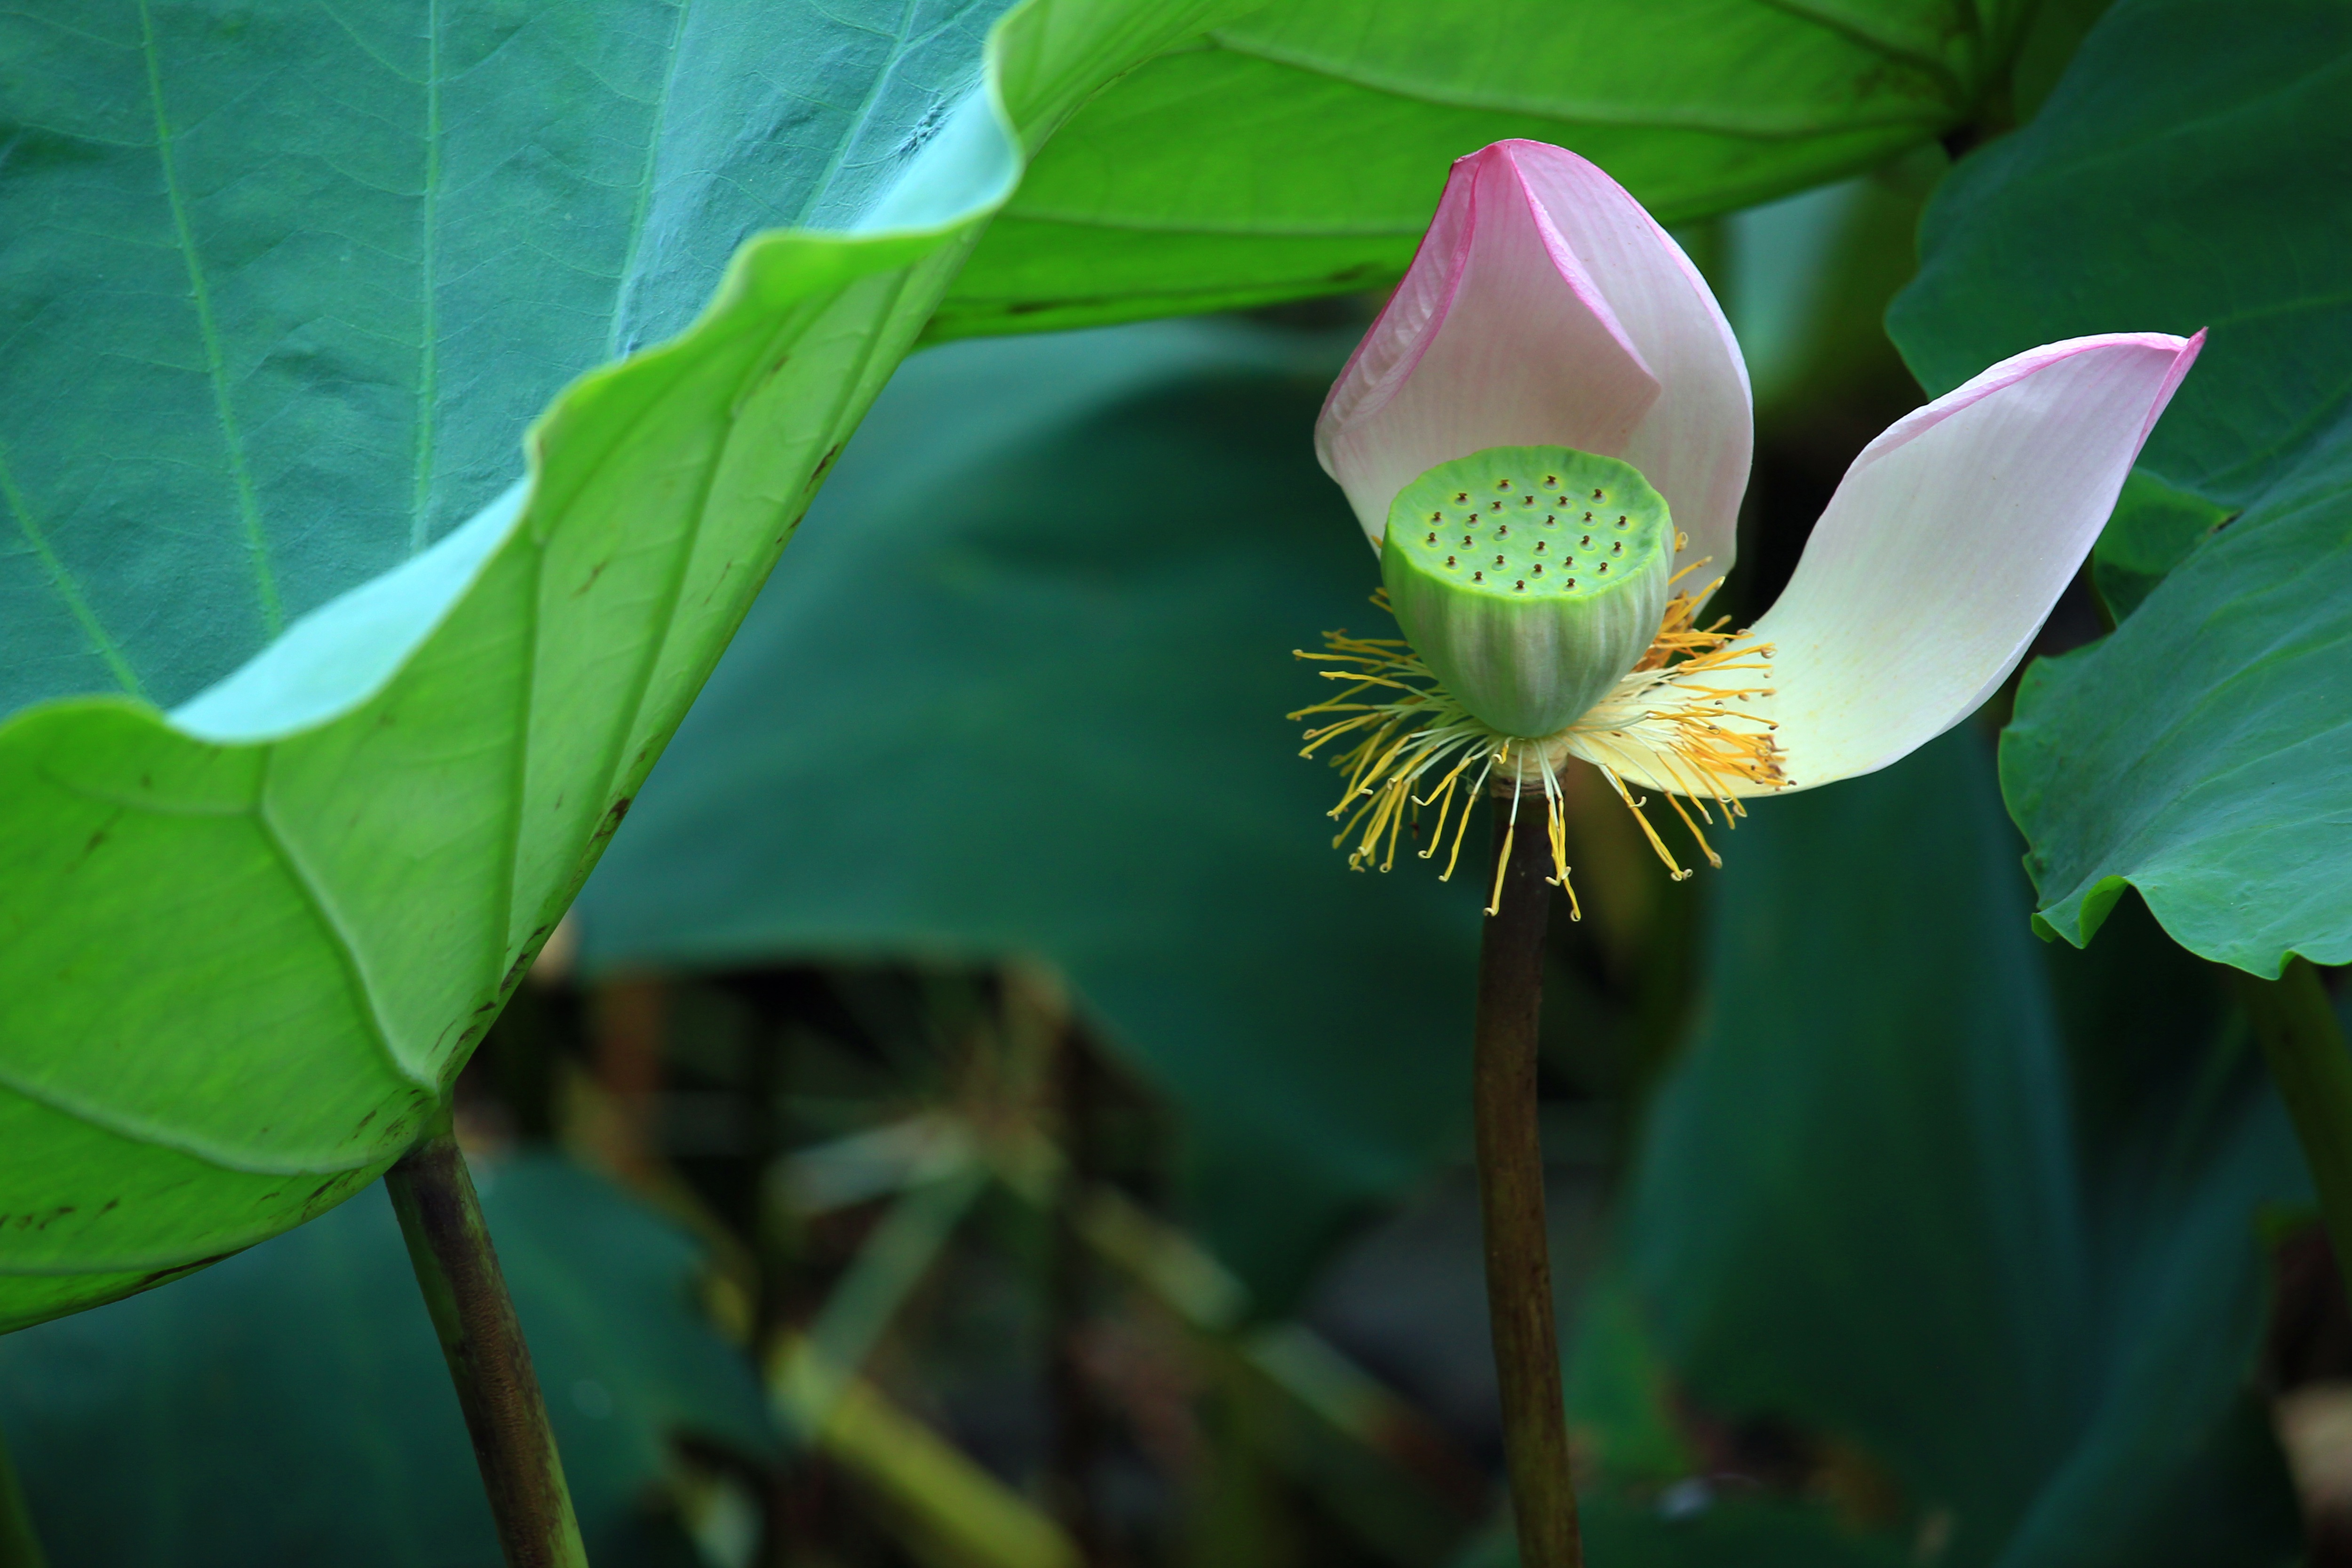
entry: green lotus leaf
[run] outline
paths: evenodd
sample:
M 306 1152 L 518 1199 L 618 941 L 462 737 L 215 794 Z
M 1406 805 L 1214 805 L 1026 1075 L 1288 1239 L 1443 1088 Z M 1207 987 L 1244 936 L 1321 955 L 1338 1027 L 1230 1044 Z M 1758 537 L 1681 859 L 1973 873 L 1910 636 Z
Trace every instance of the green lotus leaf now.
M 1890 329 L 1926 385 L 1941 391 L 1990 361 L 2041 342 L 2112 329 L 2211 332 L 2202 356 L 2158 427 L 2094 562 L 2094 576 L 2124 620 L 2112 637 L 2028 669 L 2001 752 L 2003 795 L 2026 836 L 2043 931 L 2087 943 L 2126 886 L 2137 887 L 2171 936 L 2201 955 L 2273 977 L 2293 952 L 2329 964 L 2351 959 L 2352 742 L 2344 707 L 2352 665 L 2352 308 L 2340 283 L 2347 166 L 2352 166 L 2352 16 L 2336 5 L 2270 0 L 2252 8 L 2209 0 L 2125 0 L 2094 31 L 2035 121 L 1961 163 L 1927 213 L 1922 275 L 1891 310 Z
M 1576 1351 L 1571 1407 L 1589 1434 L 1603 1490 L 1652 1498 L 1694 1476 L 1682 1512 L 1740 1504 L 1739 1490 L 1704 1479 L 1756 1466 L 1839 1500 L 1843 1524 L 1910 1557 L 2018 1568 L 2293 1562 L 2302 1537 L 2295 1498 L 2254 1381 L 2269 1320 L 2262 1216 L 2309 1198 L 2295 1143 L 2222 986 L 2136 910 L 2092 952 L 2037 945 L 2020 918 L 2030 906 L 1980 736 L 1965 728 L 1879 774 L 1757 806 L 1724 870 L 1706 955 L 1705 1015 L 1654 1101 L 1621 1225 L 1612 1287 Z M 1652 1513 L 1634 1559 L 1671 1561 L 1675 1538 L 1699 1533 L 1671 1510 Z M 1873 869 L 1899 862 L 1899 885 Z
M 9 18 L 6 309 L 14 328 L 0 428 L 17 543 L 0 561 L 13 713 L 0 735 L 0 1327 L 26 1322 L 153 1284 L 312 1216 L 365 1184 L 410 1140 L 584 877 L 845 438 L 1017 176 L 1023 153 L 1105 79 L 1216 17 L 1213 6 L 1033 0 L 986 32 L 991 8 L 699 8 L 519 6 L 449 21 L 422 5 L 360 27 L 332 12 L 134 5 Z M 575 375 L 513 455 L 522 418 Z M 601 357 L 678 333 L 583 375 Z
M 2136 470 L 2127 479 L 2113 514 L 2095 547 L 2092 561 L 2093 580 L 2110 616 L 2118 622 L 2132 614 L 2161 581 L 2194 550 L 2234 518 L 2234 514 L 2192 493 L 2175 490 L 2145 470 Z
M 2036 8 L 2002 0 L 1906 0 L 1876 5 L 1780 5 L 1769 0 L 1441 0 L 1369 9 L 1358 0 L 1281 0 L 1151 60 L 1087 107 L 1041 155 L 941 306 L 933 336 L 1088 324 L 1385 285 L 1402 274 L 1432 214 L 1450 161 L 1494 141 L 1518 136 L 1564 145 L 1597 161 L 1664 221 L 1677 222 L 1751 204 L 1871 167 L 1969 121 L 2005 87 Z
M 59 1565 L 170 1562 L 194 1568 L 333 1562 L 361 1568 L 492 1565 L 503 1562 L 466 1432 L 389 1204 L 378 1192 L 257 1247 L 184 1285 L 0 1339 L 0 1415 L 50 1560 Z M 701 1251 L 688 1236 L 603 1181 L 548 1154 L 523 1154 L 477 1164 L 481 1197 L 546 1395 L 584 1532 L 598 1564 L 674 1563 L 682 1552 L 674 1528 L 657 1543 L 644 1510 L 677 1469 L 672 1440 L 688 1436 L 760 1458 L 779 1447 L 751 1365 L 696 1308 L 692 1287 Z

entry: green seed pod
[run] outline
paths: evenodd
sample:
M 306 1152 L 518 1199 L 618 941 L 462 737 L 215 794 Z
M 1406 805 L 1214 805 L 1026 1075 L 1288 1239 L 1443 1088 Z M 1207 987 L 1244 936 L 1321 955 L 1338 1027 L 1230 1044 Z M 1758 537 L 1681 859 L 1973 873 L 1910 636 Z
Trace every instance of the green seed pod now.
M 1399 492 L 1391 504 L 1381 553 L 1383 576 L 1392 608 L 1410 643 L 1449 692 L 1474 716 L 1505 735 L 1537 737 L 1559 731 L 1590 709 L 1639 660 L 1656 634 L 1668 595 L 1675 534 L 1665 502 L 1637 469 L 1619 460 L 1561 447 L 1493 447 L 1433 467 Z

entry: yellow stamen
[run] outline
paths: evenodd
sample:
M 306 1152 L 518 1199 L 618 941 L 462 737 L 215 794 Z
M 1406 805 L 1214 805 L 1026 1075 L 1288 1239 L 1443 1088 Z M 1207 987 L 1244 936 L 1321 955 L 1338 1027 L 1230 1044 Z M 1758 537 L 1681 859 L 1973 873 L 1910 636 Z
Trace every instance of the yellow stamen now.
M 1515 792 L 1511 800 L 1510 817 L 1506 826 L 1503 847 L 1496 858 L 1494 880 L 1486 914 L 1491 918 L 1498 912 L 1500 897 L 1516 835 L 1516 821 L 1519 795 Z
M 1421 811 L 1434 805 L 1437 816 L 1420 858 L 1433 858 L 1451 818 L 1454 827 L 1443 879 L 1456 868 L 1475 799 L 1489 788 L 1512 796 L 1507 837 L 1515 833 L 1518 795 L 1541 788 L 1555 882 L 1569 893 L 1572 918 L 1580 918 L 1566 858 L 1565 805 L 1556 766 L 1571 754 L 1595 765 L 1636 819 L 1647 841 L 1677 881 L 1689 876 L 1657 834 L 1623 777 L 1633 773 L 1656 784 L 1709 865 L 1723 864 L 1699 824 L 1715 825 L 1708 803 L 1720 806 L 1727 829 L 1746 813 L 1731 790 L 1788 787 L 1771 722 L 1731 705 L 1769 694 L 1769 647 L 1725 629 L 1726 621 L 1696 626 L 1697 605 L 1721 584 L 1719 578 L 1699 592 L 1677 592 L 1667 603 L 1658 632 L 1642 658 L 1593 709 L 1558 734 L 1534 739 L 1500 734 L 1469 715 L 1441 686 L 1406 642 L 1328 633 L 1325 651 L 1297 657 L 1341 667 L 1318 672 L 1346 688 L 1330 700 L 1289 715 L 1294 721 L 1330 714 L 1333 721 L 1306 731 L 1303 756 L 1344 735 L 1354 742 L 1332 759 L 1348 781 L 1331 816 L 1342 822 L 1334 847 L 1352 843 L 1350 868 L 1391 869 L 1401 837 L 1409 826 L 1419 837 Z M 1705 563 L 1700 561 L 1675 573 L 1675 584 Z
M 1343 731 L 1362 736 L 1333 761 L 1348 778 L 1333 818 L 1346 817 L 1333 847 L 1352 843 L 1349 868 L 1390 869 L 1404 822 L 1430 805 L 1439 808 L 1430 845 L 1418 852 L 1423 859 L 1434 856 L 1450 817 L 1455 826 L 1442 879 L 1449 879 L 1456 867 L 1475 797 L 1485 793 L 1500 767 L 1512 799 L 1509 834 L 1515 834 L 1518 793 L 1540 780 L 1545 796 L 1547 838 L 1552 850 L 1554 882 L 1570 891 L 1571 917 L 1580 919 L 1565 857 L 1564 801 L 1552 766 L 1538 743 L 1496 733 L 1472 718 L 1448 697 L 1407 645 L 1392 639 L 1360 639 L 1338 632 L 1326 634 L 1327 653 L 1297 657 L 1353 666 L 1322 674 L 1354 683 L 1336 700 L 1293 713 L 1293 721 L 1325 713 L 1347 716 L 1307 731 L 1306 756 Z M 1406 693 L 1392 702 L 1357 702 L 1351 699 L 1377 685 Z M 1424 779 L 1433 780 L 1424 795 L 1416 789 Z M 1499 881 L 1488 901 L 1499 899 Z

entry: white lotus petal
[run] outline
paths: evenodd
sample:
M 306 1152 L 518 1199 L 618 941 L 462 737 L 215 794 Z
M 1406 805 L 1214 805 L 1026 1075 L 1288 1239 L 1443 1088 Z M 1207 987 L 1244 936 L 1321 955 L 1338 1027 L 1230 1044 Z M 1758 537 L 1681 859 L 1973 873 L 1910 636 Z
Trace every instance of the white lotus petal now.
M 1394 493 L 1430 467 L 1491 447 L 1546 444 L 1616 456 L 1660 395 L 1660 386 L 1591 279 L 1528 187 L 1504 143 L 1456 162 L 1432 226 L 1406 278 L 1336 383 L 1317 426 L 1317 449 L 1325 468 L 1341 484 L 1369 537 L 1378 544 Z
M 2012 669 L 2099 534 L 2147 436 L 2199 352 L 2203 339 L 2140 332 L 2066 340 L 2007 360 L 1889 427 L 1855 459 L 1811 537 L 1791 583 L 1754 630 L 1773 646 L 1772 695 L 1751 705 L 1776 723 L 1785 770 L 1796 788 L 1818 785 L 1885 767 L 1968 717 Z

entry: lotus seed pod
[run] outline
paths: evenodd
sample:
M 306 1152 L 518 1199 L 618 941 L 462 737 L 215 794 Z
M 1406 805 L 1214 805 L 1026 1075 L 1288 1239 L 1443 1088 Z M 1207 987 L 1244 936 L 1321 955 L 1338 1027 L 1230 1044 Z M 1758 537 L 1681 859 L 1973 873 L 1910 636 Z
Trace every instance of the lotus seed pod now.
M 1503 734 L 1533 737 L 1555 734 L 1591 708 L 1642 657 L 1657 631 L 1668 595 L 1675 536 L 1666 503 L 1638 470 L 1617 459 L 1559 447 L 1492 447 L 1432 468 L 1398 493 L 1391 504 L 1381 553 L 1383 577 L 1394 613 L 1412 647 L 1444 687 L 1472 715 Z

